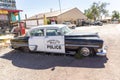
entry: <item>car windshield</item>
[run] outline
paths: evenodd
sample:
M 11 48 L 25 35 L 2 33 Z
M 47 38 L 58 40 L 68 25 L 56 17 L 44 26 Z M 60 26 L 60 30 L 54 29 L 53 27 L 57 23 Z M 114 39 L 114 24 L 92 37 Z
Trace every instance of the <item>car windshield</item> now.
M 71 32 L 70 28 L 66 27 L 62 27 L 64 28 L 61 28 L 61 31 L 64 35 L 70 33 Z

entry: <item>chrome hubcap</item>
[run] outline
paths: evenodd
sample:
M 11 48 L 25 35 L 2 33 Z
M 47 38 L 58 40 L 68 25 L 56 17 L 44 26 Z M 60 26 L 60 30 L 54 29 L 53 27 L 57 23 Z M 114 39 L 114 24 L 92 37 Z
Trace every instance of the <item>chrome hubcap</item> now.
M 81 48 L 81 49 L 80 53 L 84 56 L 89 56 L 90 55 L 90 51 L 89 48 Z

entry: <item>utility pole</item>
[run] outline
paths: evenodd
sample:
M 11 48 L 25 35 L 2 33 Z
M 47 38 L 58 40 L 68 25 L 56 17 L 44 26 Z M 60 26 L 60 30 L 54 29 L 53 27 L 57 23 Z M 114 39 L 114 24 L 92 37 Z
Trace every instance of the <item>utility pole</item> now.
M 61 12 L 61 1 L 59 0 L 59 4 L 60 14 Z
M 60 13 L 61 15 L 61 0 L 59 0 L 59 5 Z M 62 23 L 62 17 L 60 17 L 60 23 Z
M 25 14 L 25 29 L 27 26 L 26 24 L 27 20 L 27 14 Z

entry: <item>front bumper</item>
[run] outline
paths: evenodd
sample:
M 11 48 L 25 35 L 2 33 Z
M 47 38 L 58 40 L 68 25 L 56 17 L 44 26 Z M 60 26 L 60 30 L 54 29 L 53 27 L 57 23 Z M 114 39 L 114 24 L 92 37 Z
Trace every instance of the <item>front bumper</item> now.
M 101 56 L 106 56 L 107 52 L 107 47 L 106 46 L 104 47 L 96 53 L 96 55 Z

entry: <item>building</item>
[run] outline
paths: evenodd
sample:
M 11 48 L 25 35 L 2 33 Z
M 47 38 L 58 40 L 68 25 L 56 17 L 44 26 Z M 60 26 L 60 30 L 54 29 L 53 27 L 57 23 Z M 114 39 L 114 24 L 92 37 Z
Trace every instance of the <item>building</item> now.
M 12 27 L 14 22 L 19 21 L 20 21 L 20 16 L 19 12 L 23 10 L 17 10 L 16 7 L 16 1 L 14 0 L 0 0 L 0 33 L 5 33 L 10 31 Z M 16 19 L 18 16 L 18 20 Z
M 48 21 L 55 19 L 53 20 L 57 21 L 55 22 L 59 24 L 65 22 L 65 21 L 69 21 L 76 24 L 79 20 L 84 20 L 82 19 L 86 20 L 88 18 L 77 8 L 73 8 L 71 9 L 63 10 L 59 11 L 61 10 L 56 11 L 52 11 L 52 10 L 49 12 L 45 13 L 41 13 L 33 16 L 27 19 L 26 20 L 26 26 L 30 27 L 31 25 L 30 24 L 34 25 L 32 26 L 38 25 L 42 25 L 44 21 L 43 18 L 44 20 L 44 15 L 45 15 Z
M 112 23 L 112 16 L 103 16 L 101 20 L 103 23 Z

